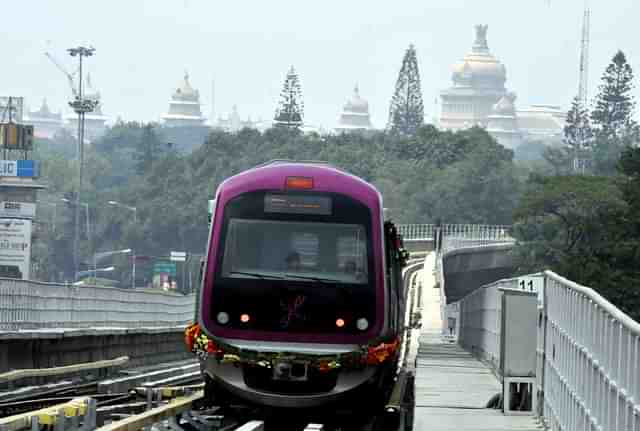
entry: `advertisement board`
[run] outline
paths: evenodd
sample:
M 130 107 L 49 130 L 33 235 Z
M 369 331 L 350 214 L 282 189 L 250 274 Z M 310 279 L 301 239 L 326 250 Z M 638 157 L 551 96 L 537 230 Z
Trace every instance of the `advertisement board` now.
M 32 220 L 18 219 L 0 218 L 0 276 L 5 277 L 25 279 L 29 279 L 30 275 Z
M 36 204 L 34 203 L 19 202 L 5 201 L 0 201 L 0 217 L 7 217 L 34 218 L 36 213 Z

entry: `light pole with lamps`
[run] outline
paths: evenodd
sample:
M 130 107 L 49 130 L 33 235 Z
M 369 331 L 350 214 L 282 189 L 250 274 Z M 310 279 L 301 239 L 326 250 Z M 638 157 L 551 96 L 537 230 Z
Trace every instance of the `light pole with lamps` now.
M 85 113 L 94 111 L 98 104 L 97 100 L 83 99 L 83 75 L 82 71 L 83 63 L 83 57 L 89 57 L 93 55 L 96 50 L 92 47 L 87 48 L 82 46 L 78 46 L 67 50 L 72 57 L 78 56 L 79 60 L 79 82 L 78 84 L 79 90 L 75 99 L 68 103 L 78 115 L 78 141 L 79 171 L 76 197 L 76 217 L 74 241 L 75 273 L 78 273 L 80 261 L 79 254 L 79 223 L 80 205 L 82 188 L 84 153 L 84 125 Z
M 108 205 L 118 206 L 129 210 L 133 212 L 134 218 L 134 230 L 137 225 L 137 208 L 135 207 L 126 205 L 116 201 L 110 200 L 112 201 L 108 201 Z M 133 250 L 132 255 L 133 264 L 132 262 L 132 288 L 135 288 L 136 266 L 136 254 Z

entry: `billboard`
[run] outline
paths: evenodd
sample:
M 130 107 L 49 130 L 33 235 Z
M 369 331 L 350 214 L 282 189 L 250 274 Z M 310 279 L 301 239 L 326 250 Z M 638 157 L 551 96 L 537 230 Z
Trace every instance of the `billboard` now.
M 0 201 L 0 217 L 5 217 L 34 218 L 36 213 L 36 203 L 17 202 L 5 201 Z
M 32 220 L 0 218 L 0 276 L 7 277 L 25 279 L 29 279 L 30 275 Z
M 34 130 L 34 126 L 10 123 L 0 123 L 0 146 L 7 149 L 29 151 L 33 149 Z
M 0 120 L 9 122 L 10 117 L 13 122 L 19 123 L 23 121 L 23 110 L 24 102 L 23 97 L 0 96 Z M 9 107 L 11 107 L 11 118 L 9 115 Z

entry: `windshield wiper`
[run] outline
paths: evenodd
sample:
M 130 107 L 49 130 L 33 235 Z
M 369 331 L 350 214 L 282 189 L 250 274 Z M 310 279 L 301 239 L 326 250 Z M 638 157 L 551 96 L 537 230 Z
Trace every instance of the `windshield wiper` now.
M 232 271 L 228 274 L 233 275 L 246 275 L 251 276 L 262 279 L 282 279 L 283 277 L 275 275 L 264 274 L 260 273 L 249 272 L 237 271 Z
M 290 278 L 294 278 L 310 280 L 319 282 L 332 283 L 343 283 L 343 281 L 341 280 L 328 278 L 318 277 L 309 276 L 305 276 L 294 274 L 287 273 L 286 272 L 285 277 Z

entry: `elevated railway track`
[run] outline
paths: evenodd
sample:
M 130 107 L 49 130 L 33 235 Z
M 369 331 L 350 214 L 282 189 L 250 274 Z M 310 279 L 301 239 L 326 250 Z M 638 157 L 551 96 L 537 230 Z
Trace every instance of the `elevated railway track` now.
M 348 405 L 332 414 L 301 411 L 295 414 L 281 410 L 265 410 L 246 405 L 230 405 L 223 408 L 215 406 L 204 406 L 203 386 L 198 365 L 193 363 L 168 369 L 155 370 L 141 374 L 136 373 L 106 380 L 65 386 L 29 394 L 0 398 L 0 427 L 0 431 L 7 431 L 52 429 L 57 431 L 72 430 L 128 431 L 137 430 L 196 430 L 200 431 L 303 430 L 323 431 L 356 429 L 365 431 L 410 431 L 412 426 L 413 395 L 412 346 L 412 330 L 416 328 L 420 294 L 416 276 L 423 266 L 421 257 L 410 261 L 403 274 L 407 304 L 405 340 L 402 347 L 397 377 L 386 401 L 378 411 L 368 411 L 366 416 L 355 416 L 354 411 L 363 411 Z

